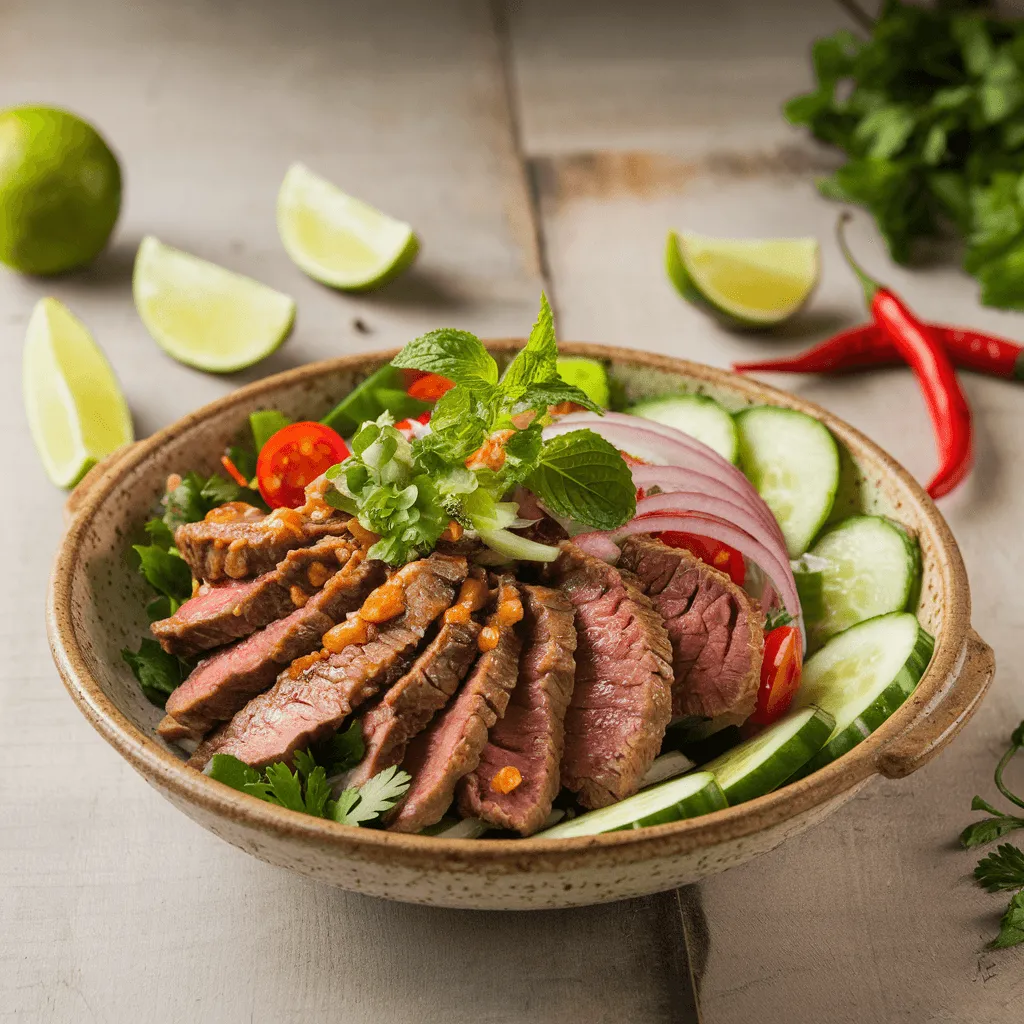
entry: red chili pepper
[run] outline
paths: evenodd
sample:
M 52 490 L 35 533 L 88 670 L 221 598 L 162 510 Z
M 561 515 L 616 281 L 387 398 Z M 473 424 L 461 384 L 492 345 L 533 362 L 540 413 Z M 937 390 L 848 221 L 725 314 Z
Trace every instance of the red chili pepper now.
M 899 352 L 883 331 L 875 323 L 868 323 L 841 332 L 802 353 L 787 358 L 736 363 L 732 367 L 737 372 L 765 372 L 836 373 L 903 364 Z M 931 324 L 930 329 L 941 343 L 955 366 L 998 377 L 1024 380 L 1024 346 L 1008 340 L 965 328 Z
M 249 488 L 249 483 L 228 455 L 223 455 L 221 458 L 222 465 L 225 470 L 241 487 Z
M 972 423 L 970 409 L 950 359 L 938 338 L 895 294 L 868 276 L 853 258 L 846 243 L 843 227 L 851 214 L 845 213 L 840 217 L 837 233 L 843 255 L 862 284 L 866 300 L 876 323 L 884 332 L 902 357 L 915 371 L 931 418 L 939 457 L 939 467 L 926 489 L 933 498 L 942 497 L 954 489 L 969 473 L 973 459 Z

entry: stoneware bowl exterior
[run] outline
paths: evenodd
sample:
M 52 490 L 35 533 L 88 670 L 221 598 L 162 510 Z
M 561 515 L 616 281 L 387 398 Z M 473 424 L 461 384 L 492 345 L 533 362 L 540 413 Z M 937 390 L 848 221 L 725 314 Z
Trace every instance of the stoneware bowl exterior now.
M 127 550 L 162 494 L 168 473 L 191 468 L 212 473 L 225 446 L 242 436 L 251 410 L 276 407 L 294 418 L 315 419 L 390 357 L 390 352 L 344 358 L 303 367 L 244 387 L 119 454 L 91 474 L 69 502 L 71 519 L 55 565 L 47 608 L 47 626 L 53 657 L 69 693 L 95 728 L 168 800 L 216 835 L 268 862 L 344 888 L 393 899 L 444 906 L 504 909 L 565 907 L 632 897 L 696 881 L 770 850 L 836 810 L 875 776 L 902 777 L 917 769 L 950 742 L 983 697 L 994 670 L 993 654 L 971 629 L 969 586 L 960 554 L 944 518 L 909 474 L 863 435 L 816 406 L 752 380 L 693 363 L 621 349 L 566 344 L 563 352 L 606 360 L 632 399 L 673 391 L 705 392 L 734 410 L 761 403 L 800 409 L 825 423 L 843 447 L 843 476 L 834 519 L 860 510 L 890 515 L 916 534 L 921 544 L 924 574 L 918 615 L 936 639 L 934 658 L 913 696 L 878 730 L 847 755 L 801 781 L 753 801 L 700 818 L 641 830 L 568 840 L 444 840 L 347 827 L 274 806 L 235 791 L 185 767 L 181 754 L 153 732 L 161 713 L 146 701 L 118 652 L 146 634 L 144 583 L 127 561 Z M 490 344 L 498 358 L 522 346 L 519 339 Z

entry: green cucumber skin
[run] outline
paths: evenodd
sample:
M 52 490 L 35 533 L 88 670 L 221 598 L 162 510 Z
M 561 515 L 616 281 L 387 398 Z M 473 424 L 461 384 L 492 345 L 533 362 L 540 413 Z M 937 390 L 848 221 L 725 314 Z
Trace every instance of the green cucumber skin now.
M 813 530 L 808 530 L 800 552 L 789 551 L 790 558 L 796 558 L 805 553 L 812 545 L 831 515 L 840 482 L 840 453 L 839 444 L 826 426 L 813 418 L 797 410 L 785 409 L 781 407 L 760 405 L 743 410 L 734 414 L 738 432 L 738 443 L 737 463 L 739 467 L 750 480 L 750 474 L 744 460 L 744 443 L 743 428 L 744 422 L 760 414 L 765 410 L 770 410 L 773 414 L 780 413 L 810 421 L 818 425 L 828 439 L 835 456 L 835 470 L 831 485 L 823 494 L 825 502 Z
M 883 724 L 912 694 L 930 662 L 934 648 L 934 639 L 919 624 L 916 642 L 907 660 L 891 682 L 860 715 L 843 730 L 827 742 L 793 777 L 793 781 L 821 768 L 849 752 Z M 860 623 L 850 628 L 860 628 L 865 623 Z
M 819 714 L 809 719 L 807 725 L 774 752 L 755 770 L 749 772 L 731 785 L 722 787 L 729 805 L 734 806 L 772 792 L 792 777 L 822 749 L 832 732 L 835 720 L 829 715 L 819 709 Z M 713 764 L 702 766 L 702 770 L 714 771 Z
M 641 400 L 625 411 L 631 415 L 649 419 L 672 427 L 695 438 L 714 450 L 729 462 L 737 464 L 739 446 L 738 433 L 734 417 L 716 400 L 706 395 L 690 394 L 668 394 L 657 397 Z M 689 406 L 700 406 L 718 413 L 723 430 L 728 436 L 727 450 L 723 451 L 719 449 L 717 444 L 713 444 L 687 429 L 670 420 L 648 415 L 653 411 L 667 408 L 671 409 L 678 404 Z
M 858 515 L 849 517 L 831 525 L 816 537 L 809 554 L 815 555 L 815 550 L 822 541 L 839 531 L 853 527 L 860 523 L 875 523 L 881 521 L 902 540 L 905 554 L 911 566 L 900 606 L 875 613 L 879 615 L 902 611 L 915 611 L 919 596 L 921 581 L 921 557 L 918 543 L 901 524 L 887 517 L 868 515 Z M 805 607 L 799 574 L 795 574 L 811 651 L 818 649 L 829 639 L 838 633 L 826 634 L 819 632 L 817 619 L 824 617 L 823 594 L 819 588 L 816 605 L 814 599 L 814 583 L 807 581 L 811 608 Z M 859 623 L 851 623 L 848 629 Z M 815 574 L 803 574 L 808 577 Z

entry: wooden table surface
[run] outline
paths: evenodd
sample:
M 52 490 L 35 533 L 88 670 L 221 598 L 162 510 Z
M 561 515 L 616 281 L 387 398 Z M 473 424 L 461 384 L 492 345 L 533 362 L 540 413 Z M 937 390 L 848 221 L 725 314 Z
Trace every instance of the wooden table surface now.
M 812 180 L 836 160 L 783 123 L 778 104 L 807 84 L 810 39 L 845 23 L 841 9 L 822 0 L 720 0 L 713 4 L 583 2 L 358 2 L 8 0 L 0 4 L 0 105 L 38 101 L 71 107 L 99 125 L 119 153 L 127 182 L 124 209 L 112 246 L 89 270 L 46 282 L 0 273 L 0 407 L 9 494 L 0 509 L 7 582 L 0 609 L 0 1020 L 35 1022 L 491 1022 L 671 1022 L 692 1020 L 691 967 L 705 1021 L 717 1023 L 1020 1022 L 1024 997 L 1024 951 L 987 952 L 1001 903 L 971 884 L 972 858 L 954 842 L 1024 706 L 1017 668 L 1024 656 L 1021 608 L 1024 393 L 1014 384 L 971 376 L 965 383 L 977 414 L 978 464 L 970 483 L 943 504 L 971 571 L 976 629 L 995 647 L 1001 668 L 986 704 L 947 753 L 908 780 L 875 782 L 826 823 L 767 856 L 679 893 L 566 913 L 478 914 L 395 905 L 332 890 L 258 863 L 192 824 L 147 787 L 87 725 L 64 693 L 48 655 L 42 616 L 48 568 L 62 528 L 62 497 L 46 481 L 29 440 L 20 398 L 19 352 L 32 303 L 55 293 L 91 326 L 124 382 L 140 437 L 254 377 L 319 358 L 402 343 L 422 330 L 450 323 L 488 336 L 524 333 L 546 286 L 562 337 L 626 345 L 721 364 L 748 353 L 793 350 L 861 317 L 857 289 L 830 239 L 837 209 L 816 195 Z M 233 378 L 211 378 L 167 360 L 147 336 L 131 304 L 130 271 L 137 243 L 147 232 L 294 294 L 300 307 L 295 336 L 265 363 Z M 814 234 L 824 241 L 823 281 L 810 310 L 774 341 L 737 337 L 718 328 L 675 296 L 660 267 L 666 229 L 676 226 L 735 235 Z M 276 237 L 273 199 L 286 166 L 295 159 L 418 227 L 424 250 L 415 271 L 375 296 L 344 297 L 317 286 L 291 266 Z M 846 380 L 790 379 L 785 384 L 838 412 L 924 477 L 934 460 L 928 423 L 908 373 L 895 371 Z M 1024 318 L 978 308 L 974 285 L 950 259 L 916 271 L 893 268 L 863 215 L 853 237 L 865 260 L 935 319 L 968 322 L 1024 338 Z

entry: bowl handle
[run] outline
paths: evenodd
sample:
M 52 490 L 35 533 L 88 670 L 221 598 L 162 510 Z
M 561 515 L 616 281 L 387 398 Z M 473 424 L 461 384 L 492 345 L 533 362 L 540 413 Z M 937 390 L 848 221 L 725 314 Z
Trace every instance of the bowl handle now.
M 135 444 L 128 444 L 105 457 L 91 467 L 69 494 L 65 502 L 64 511 L 65 526 L 67 527 L 78 513 L 95 486 L 107 471 L 113 468 L 135 448 Z
M 937 754 L 956 734 L 971 715 L 989 687 L 995 671 L 994 651 L 972 629 L 967 638 L 957 667 L 951 671 L 944 687 L 930 702 L 923 706 L 918 716 L 900 736 L 882 749 L 876 761 L 878 771 L 889 778 L 902 778 L 915 771 Z

